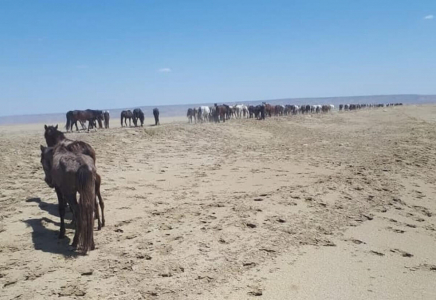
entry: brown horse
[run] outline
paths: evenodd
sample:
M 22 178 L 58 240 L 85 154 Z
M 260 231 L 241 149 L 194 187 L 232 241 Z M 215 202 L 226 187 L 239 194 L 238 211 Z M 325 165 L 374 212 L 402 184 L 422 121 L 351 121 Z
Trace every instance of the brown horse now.
M 73 212 L 73 219 L 75 223 L 75 231 L 72 246 L 80 249 L 83 254 L 95 248 L 93 234 L 95 199 L 95 191 L 96 169 L 92 158 L 83 154 L 77 154 L 70 151 L 62 143 L 54 147 L 47 147 L 41 146 L 41 161 L 45 174 L 45 181 L 51 187 L 55 188 L 58 198 L 61 222 L 61 226 L 59 238 L 65 237 L 65 225 L 64 221 L 65 211 L 65 201 L 67 201 Z M 80 195 L 80 199 L 78 204 L 76 197 L 77 191 Z
M 128 111 L 122 111 L 121 114 L 121 125 L 123 128 L 123 119 L 125 123 L 125 125 L 127 128 L 127 119 L 129 119 L 129 128 L 131 125 L 131 121 L 133 117 L 133 114 L 131 110 L 126 110 Z
M 269 117 L 273 117 L 271 116 L 274 115 L 275 111 L 274 106 L 273 106 L 269 104 L 264 103 L 265 109 L 265 114 L 269 116 Z
M 216 103 L 214 104 L 215 108 L 215 122 L 217 122 L 219 123 L 221 119 L 224 123 L 225 122 L 227 115 L 228 111 L 228 107 L 227 107 L 224 105 L 217 105 Z
M 74 141 L 66 138 L 64 134 L 57 130 L 59 126 L 49 126 L 45 125 L 45 131 L 44 136 L 48 147 L 53 147 L 58 144 L 62 144 L 69 151 L 78 154 L 83 154 L 91 157 L 95 165 L 96 161 L 96 156 L 95 151 L 88 143 L 81 141 Z M 96 174 L 95 193 L 99 201 L 95 200 L 95 211 L 96 217 L 98 221 L 98 230 L 105 226 L 104 207 L 104 202 L 101 196 L 100 190 L 101 182 L 101 176 L 98 174 Z M 99 212 L 98 205 L 100 205 L 101 213 L 101 220 Z
M 88 132 L 91 126 L 92 127 L 95 121 L 98 121 L 100 128 L 102 128 L 103 112 L 100 110 L 92 110 L 88 109 L 86 110 L 80 110 L 68 111 L 66 115 L 67 122 L 66 125 L 66 129 L 67 131 L 71 130 L 72 132 L 74 124 L 76 127 L 76 131 L 78 131 L 77 121 L 82 122 L 80 123 L 88 121 L 89 123 L 88 128 Z

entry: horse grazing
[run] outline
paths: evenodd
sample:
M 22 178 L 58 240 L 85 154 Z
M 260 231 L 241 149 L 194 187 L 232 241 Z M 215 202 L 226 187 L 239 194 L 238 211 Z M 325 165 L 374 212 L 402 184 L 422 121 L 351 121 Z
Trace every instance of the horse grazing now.
M 109 129 L 109 125 L 110 115 L 109 111 L 104 111 L 103 116 L 104 114 L 104 127 L 107 129 Z
M 61 143 L 68 151 L 79 154 L 83 154 L 91 157 L 95 165 L 96 161 L 96 156 L 95 151 L 88 143 L 81 141 L 74 141 L 66 138 L 64 134 L 57 130 L 58 126 L 49 126 L 45 125 L 45 131 L 44 136 L 48 147 L 53 147 Z M 96 177 L 95 193 L 98 198 L 99 202 L 97 204 L 97 199 L 95 199 L 95 211 L 96 217 L 98 221 L 98 230 L 105 226 L 104 207 L 104 203 L 100 193 L 101 179 L 100 175 L 97 172 Z M 100 220 L 98 205 L 100 205 L 101 213 L 102 217 Z
M 91 126 L 92 127 L 95 121 L 98 121 L 100 128 L 102 128 L 102 124 L 101 122 L 103 119 L 103 111 L 99 110 L 94 110 L 88 109 L 86 110 L 80 110 L 68 111 L 66 115 L 67 123 L 66 121 L 66 126 L 65 126 L 67 131 L 73 130 L 73 125 L 77 126 L 76 127 L 76 131 L 78 131 L 79 130 L 77 124 L 78 121 L 83 122 L 89 121 L 88 128 L 88 132 Z
M 263 105 L 265 109 L 265 114 L 269 116 L 269 117 L 273 117 L 271 116 L 274 115 L 275 111 L 275 107 L 271 105 L 264 102 Z
M 133 110 L 133 117 L 132 117 L 135 128 L 137 125 L 137 123 L 138 119 L 139 119 L 141 123 L 141 127 L 143 126 L 144 120 L 144 114 L 142 110 L 138 108 Z
M 131 121 L 133 117 L 133 112 L 132 114 L 131 110 L 126 110 L 128 111 L 122 111 L 121 114 L 121 125 L 123 128 L 123 119 L 125 123 L 126 128 L 127 126 L 127 119 L 129 119 L 129 128 L 131 125 Z
M 282 105 L 276 105 L 274 108 L 274 112 L 276 116 L 283 116 L 285 111 L 285 107 Z
M 160 125 L 159 118 L 159 112 L 158 108 L 154 108 L 153 110 L 153 114 L 155 121 L 155 126 Z
M 74 153 L 66 149 L 64 145 L 59 144 L 53 148 L 41 146 L 41 163 L 43 167 L 45 175 L 45 182 L 51 187 L 55 188 L 58 197 L 61 222 L 61 226 L 59 238 L 65 237 L 65 224 L 64 220 L 65 212 L 65 201 L 67 201 L 73 212 L 73 217 L 75 224 L 75 231 L 72 246 L 78 248 L 84 254 L 95 248 L 93 234 L 95 199 L 95 192 L 96 170 L 93 160 L 89 156 L 81 154 Z M 77 203 L 76 195 L 77 191 L 80 195 L 80 199 Z

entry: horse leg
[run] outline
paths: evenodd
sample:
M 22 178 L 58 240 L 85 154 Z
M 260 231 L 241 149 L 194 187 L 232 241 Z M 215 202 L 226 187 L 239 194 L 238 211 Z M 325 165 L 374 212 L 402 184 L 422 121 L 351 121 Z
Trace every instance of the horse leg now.
M 101 211 L 102 218 L 101 219 L 101 227 L 104 227 L 105 225 L 104 208 L 104 203 L 100 193 L 101 179 L 100 175 L 97 174 L 95 183 L 96 185 L 96 195 L 98 198 Z M 100 224 L 100 218 L 98 221 L 99 221 Z M 97 210 L 98 212 L 98 209 Z
M 66 198 L 73 212 L 73 220 L 75 224 L 75 232 L 72 244 L 70 245 L 75 248 L 76 248 L 78 244 L 78 240 L 81 229 L 80 224 L 80 213 L 77 200 L 76 197 L 76 193 L 68 195 L 67 194 Z
M 55 191 L 56 192 L 58 199 L 58 205 L 59 215 L 61 220 L 59 237 L 57 238 L 61 239 L 65 237 L 65 220 L 64 222 L 65 216 L 65 202 L 62 194 L 58 188 L 56 186 Z

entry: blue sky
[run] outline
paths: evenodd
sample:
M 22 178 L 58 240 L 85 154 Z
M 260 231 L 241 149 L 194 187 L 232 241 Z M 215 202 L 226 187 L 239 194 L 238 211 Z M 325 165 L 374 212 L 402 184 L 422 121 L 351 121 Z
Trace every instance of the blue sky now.
M 111 108 L 204 102 L 240 101 L 281 98 L 413 93 L 436 94 L 436 18 L 436 1 L 424 0 L 352 0 L 286 1 L 226 0 L 186 1 L 182 0 L 104 1 L 42 1 L 0 0 L 0 115 L 61 112 L 73 109 L 98 108 Z

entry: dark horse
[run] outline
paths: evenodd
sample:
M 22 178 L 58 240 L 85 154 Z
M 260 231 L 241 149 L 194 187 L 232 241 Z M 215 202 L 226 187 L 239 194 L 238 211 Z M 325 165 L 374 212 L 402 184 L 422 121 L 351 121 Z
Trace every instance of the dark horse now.
M 194 109 L 190 108 L 187 111 L 187 116 L 190 124 L 191 123 L 193 122 L 193 119 L 196 124 L 197 117 Z
M 215 114 L 214 119 L 215 117 L 215 122 L 217 122 L 219 123 L 221 119 L 224 123 L 225 121 L 227 116 L 228 110 L 228 106 L 222 105 L 217 105 L 216 103 L 214 104 L 215 108 Z
M 133 113 L 129 110 L 125 111 L 122 111 L 121 114 L 121 125 L 123 128 L 123 119 L 125 123 L 125 125 L 127 128 L 127 119 L 129 119 L 129 126 L 131 126 L 131 120 L 133 117 Z
M 143 126 L 144 120 L 144 114 L 142 110 L 138 108 L 133 110 L 133 116 L 132 118 L 135 126 L 136 128 L 138 119 L 140 120 L 141 124 L 141 126 Z
M 76 131 L 78 131 L 77 121 L 85 122 L 88 121 L 89 123 L 88 128 L 88 132 L 91 126 L 92 127 L 96 120 L 99 124 L 100 129 L 101 127 L 102 129 L 103 111 L 99 110 L 94 110 L 88 109 L 86 110 L 80 110 L 68 111 L 66 115 L 67 123 L 66 121 L 66 126 L 65 126 L 67 131 L 73 130 L 73 125 L 77 126 L 76 127 Z
M 50 187 L 55 188 L 58 197 L 59 207 L 65 207 L 65 201 L 67 201 L 73 212 L 73 219 L 75 223 L 75 231 L 72 246 L 78 248 L 84 254 L 95 248 L 93 234 L 94 216 L 96 169 L 92 158 L 83 154 L 77 154 L 70 151 L 61 143 L 53 147 L 47 147 L 41 146 L 41 161 L 45 174 L 45 181 Z M 61 228 L 59 238 L 65 237 L 65 229 L 64 216 L 61 214 Z M 80 194 L 80 200 L 78 204 L 76 196 L 77 192 Z
M 155 121 L 155 126 L 160 125 L 159 118 L 159 112 L 158 108 L 154 108 L 153 111 L 153 113 Z
M 109 129 L 109 124 L 110 116 L 109 111 L 104 111 L 104 127 L 107 129 Z
M 91 157 L 95 165 L 96 161 L 96 155 L 94 149 L 88 144 L 82 141 L 75 141 L 67 139 L 63 133 L 57 130 L 58 126 L 49 126 L 45 125 L 45 131 L 44 136 L 48 147 L 53 147 L 61 143 L 68 151 L 78 154 L 83 154 Z M 104 203 L 100 193 L 101 179 L 100 175 L 96 173 L 95 188 L 95 193 L 98 198 L 102 216 L 101 221 L 98 206 L 97 199 L 95 199 L 95 211 L 96 217 L 98 221 L 98 230 L 105 226 L 104 207 Z M 60 202 L 59 203 L 59 213 L 61 217 L 65 214 L 65 207 L 61 207 Z M 58 191 L 55 192 L 58 194 Z

